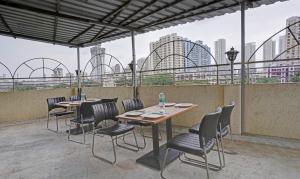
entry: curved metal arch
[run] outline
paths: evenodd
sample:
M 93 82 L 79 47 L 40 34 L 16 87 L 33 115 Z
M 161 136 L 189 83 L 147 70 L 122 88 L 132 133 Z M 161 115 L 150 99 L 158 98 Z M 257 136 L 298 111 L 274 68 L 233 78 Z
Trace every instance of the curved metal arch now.
M 13 75 L 11 71 L 5 64 L 0 61 L 0 65 L 1 65 L 8 71 L 11 76 L 12 79 L 13 77 Z
M 267 42 L 272 39 L 272 38 L 285 30 L 289 29 L 290 27 L 295 25 L 299 23 L 300 23 L 300 21 L 298 21 L 294 23 L 289 25 L 282 29 L 277 32 L 264 41 L 252 54 L 247 61 L 248 62 L 250 62 L 251 59 L 262 46 Z M 276 59 L 287 51 L 296 47 L 297 46 L 299 46 L 300 44 L 298 44 L 294 46 L 288 49 L 287 49 L 275 57 L 273 60 L 277 60 Z
M 96 66 L 94 67 L 96 68 L 92 69 L 92 71 L 90 73 L 90 77 L 91 75 L 97 67 L 106 66 L 110 68 L 113 72 L 114 75 L 115 73 L 114 69 L 110 66 L 106 64 L 101 64 Z
M 30 72 L 32 73 L 30 73 L 28 78 L 30 79 L 32 75 L 34 72 L 44 68 L 45 69 L 46 69 L 50 70 L 54 72 L 54 69 L 46 67 L 38 67 L 40 68 L 35 68 L 35 69 Z
M 188 42 L 194 44 L 191 50 L 189 51 L 191 52 L 195 46 L 196 45 L 205 50 L 213 59 L 216 65 L 218 65 L 218 64 L 215 58 L 210 51 L 208 51 L 205 47 L 204 49 L 203 45 L 197 44 L 197 43 L 186 40 L 174 40 L 172 41 L 166 42 L 157 47 L 151 52 L 150 53 L 145 60 L 142 65 L 141 68 L 140 72 L 141 72 L 144 66 L 144 65 L 151 55 L 155 52 L 156 52 L 156 50 L 169 43 L 173 43 L 177 41 L 186 42 Z M 186 58 L 188 58 L 188 57 L 190 53 L 189 52 L 187 57 L 183 56 Z
M 101 53 L 97 54 L 91 57 L 88 62 L 87 62 L 83 71 L 84 72 L 85 72 L 88 65 L 91 64 L 92 68 L 92 71 L 96 70 L 94 69 L 96 68 L 100 66 L 101 66 L 101 64 L 96 66 L 92 66 L 94 65 L 90 62 L 97 56 L 103 55 L 107 55 L 110 56 L 110 61 L 109 59 L 110 63 L 108 64 L 103 64 L 106 66 L 110 67 L 112 70 L 112 67 L 110 65 L 112 59 L 116 60 L 120 65 L 124 73 L 125 71 L 125 69 L 123 65 L 120 61 L 121 60 L 119 60 L 114 56 L 110 54 L 104 53 Z
M 61 62 L 55 59 L 42 57 L 37 57 L 39 58 L 33 58 L 25 61 L 19 65 L 16 69 L 13 74 L 13 78 L 14 78 L 17 72 L 21 66 L 25 65 L 33 71 L 35 70 L 29 66 L 28 66 L 27 62 L 33 61 L 36 60 L 44 60 L 42 61 L 48 60 L 53 61 L 58 63 L 58 65 L 53 69 L 51 69 L 52 71 L 56 69 L 57 68 L 62 65 L 68 72 L 69 73 L 70 73 L 69 69 Z M 42 67 L 38 67 L 42 69 L 44 68 L 47 69 L 49 68 L 44 66 Z M 33 73 L 32 71 L 31 74 Z
M 186 58 L 190 61 L 196 66 L 193 67 L 199 67 L 195 62 L 188 57 L 183 56 L 185 55 L 175 54 L 172 54 L 168 55 L 162 58 L 156 65 L 153 70 L 156 70 L 157 67 L 164 59 L 169 57 L 170 56 L 174 56 L 172 55 L 179 56 Z

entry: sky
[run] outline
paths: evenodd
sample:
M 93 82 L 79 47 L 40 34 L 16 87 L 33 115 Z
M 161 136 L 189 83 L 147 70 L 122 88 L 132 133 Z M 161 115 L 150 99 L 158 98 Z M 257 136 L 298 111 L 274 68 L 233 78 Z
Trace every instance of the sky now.
M 162 36 L 172 33 L 176 33 L 180 36 L 187 38 L 193 41 L 201 40 L 211 48 L 214 55 L 214 41 L 221 38 L 226 38 L 226 47 L 228 51 L 232 46 L 240 51 L 240 10 L 238 12 L 194 22 L 142 34 L 135 36 L 136 44 L 136 55 L 137 59 L 148 56 L 150 52 L 149 43 L 157 40 Z M 60 61 L 68 67 L 70 71 L 74 73 L 74 71 L 77 67 L 77 62 L 76 49 L 57 45 L 20 39 L 15 39 L 10 37 L 0 36 L 0 62 L 5 64 L 13 71 L 24 61 L 32 58 L 41 57 L 53 58 Z M 256 42 L 256 47 L 258 47 L 263 41 L 281 29 L 285 27 L 286 19 L 292 16 L 300 16 L 300 0 L 290 0 L 285 2 L 279 2 L 274 4 L 253 9 L 248 9 L 246 12 L 246 42 Z M 103 42 L 102 47 L 106 48 L 106 53 L 113 55 L 121 61 L 125 67 L 132 60 L 131 41 L 131 37 L 110 42 L 104 43 Z M 90 52 L 90 47 L 80 49 L 81 67 L 83 68 L 91 57 Z M 0 66 L 0 75 L 1 77 L 5 70 Z M 257 59 L 262 54 L 260 49 Z

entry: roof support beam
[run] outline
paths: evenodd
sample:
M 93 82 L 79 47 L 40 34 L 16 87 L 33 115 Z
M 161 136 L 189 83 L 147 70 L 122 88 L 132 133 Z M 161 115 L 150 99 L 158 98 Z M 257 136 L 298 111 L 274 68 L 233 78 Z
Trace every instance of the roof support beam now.
M 123 10 L 130 4 L 131 1 L 132 3 L 132 0 L 129 0 L 126 2 L 121 6 L 115 10 L 111 13 L 107 15 L 102 19 L 100 20 L 103 21 L 104 21 L 111 16 L 113 16 L 113 18 L 107 23 L 111 23 L 122 11 Z M 105 27 L 103 27 L 89 42 L 93 42 L 94 40 L 98 38 L 105 29 Z M 120 25 L 119 23 L 118 25 Z
M 77 47 L 77 45 L 75 44 L 71 44 L 64 42 L 59 41 L 55 41 L 43 38 L 30 36 L 21 34 L 17 34 L 17 33 L 12 34 L 9 32 L 4 31 L 0 31 L 0 35 L 11 36 L 15 38 L 21 38 L 25 39 L 38 41 L 42 42 L 53 43 L 66 46 L 73 47 Z
M 14 33 L 10 27 L 7 23 L 2 15 L 0 13 L 0 18 L 2 22 L 11 34 L 15 39 L 16 37 Z
M 70 43 L 80 36 L 82 35 L 91 29 L 96 25 L 94 24 L 91 25 L 76 35 L 71 39 L 67 42 Z
M 142 27 L 139 28 L 141 28 L 151 26 L 158 24 L 165 23 L 163 22 L 169 21 L 173 19 L 176 19 L 176 17 L 179 18 L 183 18 L 179 16 L 181 16 L 188 13 L 193 15 L 196 14 L 191 12 L 202 9 L 215 4 L 219 3 L 223 1 L 226 1 L 224 0 L 215 0 L 204 4 L 202 4 L 200 5 L 192 8 L 185 11 L 172 16 L 167 17 L 153 23 L 151 23 L 147 24 Z
M 54 28 L 53 37 L 53 41 L 57 40 L 56 39 L 56 35 L 57 29 L 58 18 L 57 15 L 55 16 Z M 57 14 L 59 13 L 60 5 L 60 0 L 56 0 L 56 14 Z
M 83 23 L 92 24 L 96 24 L 109 27 L 125 30 L 134 31 L 135 31 L 137 30 L 139 33 L 140 31 L 136 29 L 132 27 L 119 25 L 116 25 L 101 21 L 92 19 L 79 17 L 71 15 L 66 14 L 58 13 L 51 11 L 34 7 L 22 4 L 20 4 L 8 1 L 0 1 L 0 5 L 13 8 L 30 11 L 33 12 L 46 15 L 53 17 L 55 17 L 67 19 Z

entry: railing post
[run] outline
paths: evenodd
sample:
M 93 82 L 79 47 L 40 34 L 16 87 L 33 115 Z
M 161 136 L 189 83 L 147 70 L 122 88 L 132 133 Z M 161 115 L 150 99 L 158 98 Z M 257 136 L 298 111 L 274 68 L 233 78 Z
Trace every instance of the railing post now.
M 216 65 L 217 69 L 217 86 L 219 83 L 219 68 L 218 64 Z
M 15 90 L 15 82 L 14 77 L 12 78 L 13 82 L 13 93 Z
M 172 49 L 173 47 L 173 85 L 175 85 L 175 42 L 173 39 L 173 43 L 172 41 L 173 45 Z

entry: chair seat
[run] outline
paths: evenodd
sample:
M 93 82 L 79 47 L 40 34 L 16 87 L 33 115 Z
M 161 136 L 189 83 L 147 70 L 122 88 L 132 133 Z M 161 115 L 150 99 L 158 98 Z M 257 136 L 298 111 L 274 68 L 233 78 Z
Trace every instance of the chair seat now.
M 198 134 L 199 132 L 200 123 L 198 123 L 194 125 L 189 129 L 189 132 Z
M 188 153 L 196 155 L 200 155 L 204 154 L 204 150 L 200 145 L 199 135 L 198 134 L 190 133 L 184 133 L 176 136 L 169 142 L 167 143 L 167 147 L 170 148 L 171 148 Z M 215 143 L 215 139 L 213 139 L 206 144 L 205 147 L 207 153 L 212 149 Z
M 128 132 L 133 130 L 134 128 L 134 126 L 133 125 L 118 123 L 117 124 L 111 127 L 100 129 L 96 130 L 96 133 L 99 134 L 103 134 L 113 136 L 115 136 L 127 133 Z
M 70 122 L 79 123 L 80 124 L 84 124 L 93 123 L 94 122 L 94 118 L 89 118 L 81 120 L 77 118 L 70 120 Z
M 73 111 L 61 111 L 57 112 L 53 112 L 49 114 L 52 116 L 62 116 L 72 114 L 75 112 Z
M 151 123 L 142 121 L 134 120 L 128 120 L 127 123 L 132 125 L 147 126 L 151 126 Z

